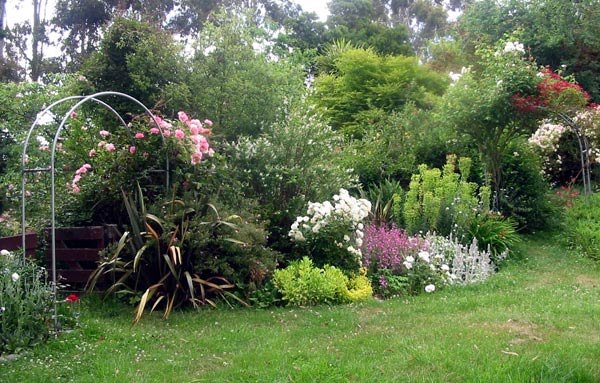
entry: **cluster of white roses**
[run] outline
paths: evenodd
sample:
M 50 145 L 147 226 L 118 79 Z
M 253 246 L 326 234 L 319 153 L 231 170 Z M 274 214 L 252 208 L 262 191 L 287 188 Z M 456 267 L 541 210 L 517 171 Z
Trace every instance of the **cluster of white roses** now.
M 363 257 L 361 250 L 364 235 L 363 231 L 364 227 L 363 220 L 367 218 L 371 210 L 371 202 L 365 199 L 358 199 L 351 196 L 348 191 L 342 188 L 339 193 L 333 196 L 333 203 L 326 201 L 322 203 L 318 203 L 309 202 L 306 216 L 299 216 L 291 226 L 289 236 L 295 241 L 305 241 L 308 235 L 318 234 L 322 229 L 335 223 L 345 225 L 347 225 L 348 229 L 347 233 L 340 233 L 342 236 L 339 241 L 335 240 L 337 246 L 345 249 L 359 260 Z
M 519 53 L 525 53 L 524 46 L 522 43 L 516 42 L 512 42 L 508 42 L 507 41 L 503 50 L 504 53 L 516 52 Z
M 529 143 L 538 147 L 545 152 L 555 152 L 558 148 L 558 142 L 560 138 L 567 129 L 564 125 L 560 124 L 556 124 L 549 120 L 544 120 L 536 131 L 528 140 Z
M 14 259 L 14 254 L 7 250 L 4 249 L 0 251 L 0 256 L 6 257 L 9 261 L 15 260 Z M 20 277 L 18 273 L 15 272 L 11 274 L 11 279 L 13 282 L 17 282 Z M 4 273 L 5 272 L 9 273 L 10 271 L 8 269 L 4 269 Z

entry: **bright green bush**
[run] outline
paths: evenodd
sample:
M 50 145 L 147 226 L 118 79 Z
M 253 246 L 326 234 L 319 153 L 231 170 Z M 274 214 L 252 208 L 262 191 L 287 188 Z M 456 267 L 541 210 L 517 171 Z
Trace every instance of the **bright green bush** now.
M 458 159 L 451 154 L 442 170 L 435 168 L 431 169 L 424 165 L 419 165 L 419 173 L 412 176 L 406 196 L 403 209 L 397 206 L 396 211 L 403 211 L 403 219 L 406 229 L 409 233 L 426 232 L 430 231 L 443 235 L 452 234 L 459 238 L 467 233 L 472 222 L 478 212 L 486 212 L 489 207 L 489 187 L 480 187 L 476 184 L 468 181 L 472 161 L 468 158 Z
M 322 268 L 315 267 L 312 262 L 308 257 L 304 257 L 302 260 L 292 262 L 286 269 L 275 270 L 273 280 L 276 287 L 281 293 L 283 301 L 290 305 L 303 306 L 301 305 L 334 304 L 349 302 L 348 287 L 348 278 L 340 269 L 327 265 Z

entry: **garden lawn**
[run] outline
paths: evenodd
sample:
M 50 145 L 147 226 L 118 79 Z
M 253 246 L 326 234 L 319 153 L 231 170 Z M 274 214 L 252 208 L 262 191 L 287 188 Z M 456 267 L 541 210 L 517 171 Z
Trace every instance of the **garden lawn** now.
M 415 297 L 331 307 L 252 309 L 228 309 L 176 312 L 166 322 L 158 315 L 145 316 L 137 327 L 131 326 L 132 310 L 121 306 L 103 306 L 90 297 L 83 299 L 82 329 L 69 334 L 64 334 L 14 361 L 0 363 L 0 382 L 271 382 L 600 382 L 600 266 L 567 251 L 552 239 L 538 236 L 526 239 L 520 246 L 521 256 L 507 263 L 500 272 L 484 283 L 463 288 L 457 287 Z

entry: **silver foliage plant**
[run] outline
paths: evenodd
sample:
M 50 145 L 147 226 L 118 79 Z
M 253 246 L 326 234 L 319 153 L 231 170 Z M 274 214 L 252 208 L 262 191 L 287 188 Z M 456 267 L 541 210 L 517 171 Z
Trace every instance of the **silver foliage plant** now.
M 450 284 L 457 284 L 466 285 L 483 281 L 495 273 L 496 267 L 490 257 L 491 252 L 489 248 L 484 251 L 479 250 L 478 244 L 476 238 L 468 245 L 464 245 L 460 243 L 452 237 L 442 237 L 428 232 L 425 238 L 429 244 L 429 252 L 444 257 L 451 266 L 449 272 L 450 277 L 448 280 Z M 500 259 L 505 259 L 508 255 L 508 249 L 501 254 Z

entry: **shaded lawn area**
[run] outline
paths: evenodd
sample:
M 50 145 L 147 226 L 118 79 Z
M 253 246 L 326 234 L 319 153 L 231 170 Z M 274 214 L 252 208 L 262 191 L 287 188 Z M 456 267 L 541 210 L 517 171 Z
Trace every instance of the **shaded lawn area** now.
M 133 315 L 131 307 L 102 304 L 89 297 L 83 299 L 82 329 L 69 334 L 64 334 L 15 361 L 0 363 L 0 382 L 339 382 L 600 382 L 600 265 L 572 254 L 549 237 L 527 238 L 520 246 L 520 256 L 506 264 L 501 271 L 483 284 L 445 289 L 429 295 L 331 307 L 213 310 L 175 312 L 167 322 L 155 314 L 144 317 L 138 326 L 131 326 Z

